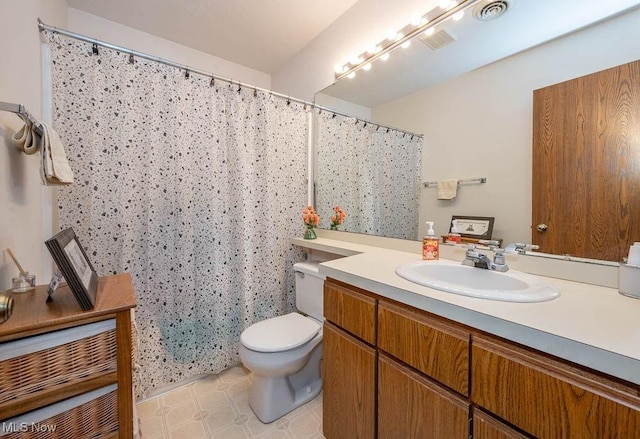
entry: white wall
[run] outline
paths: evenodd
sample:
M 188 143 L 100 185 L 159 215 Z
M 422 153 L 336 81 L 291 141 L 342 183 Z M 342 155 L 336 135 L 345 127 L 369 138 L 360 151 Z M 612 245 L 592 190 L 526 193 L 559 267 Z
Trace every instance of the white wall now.
M 68 30 L 103 41 L 162 58 L 224 77 L 271 90 L 271 78 L 269 74 L 252 69 L 174 42 L 113 22 L 73 8 L 68 8 Z
M 5 247 L 11 247 L 25 269 L 34 274 L 38 283 L 48 283 L 51 270 L 51 259 L 43 241 L 51 236 L 46 236 L 51 228 L 51 210 L 43 207 L 43 199 L 51 200 L 53 189 L 41 185 L 39 173 L 39 155 L 27 156 L 19 151 L 10 139 L 23 123 L 17 116 L 7 112 L 0 112 L 0 252 L 0 290 L 11 288 L 11 278 L 17 275 L 18 271 L 4 251 Z M 0 101 L 23 104 L 34 117 L 42 118 L 41 65 L 40 35 L 37 26 L 37 19 L 62 27 L 66 26 L 66 0 L 0 0 Z
M 553 84 L 635 60 L 640 59 L 640 9 L 626 15 L 516 55 L 444 83 L 372 109 L 373 120 L 426 134 L 423 161 L 423 180 L 435 180 L 449 178 L 488 177 L 487 184 L 460 187 L 457 198 L 451 201 L 437 201 L 435 188 L 424 188 L 420 206 L 421 234 L 425 232 L 424 221 L 435 220 L 437 234 L 447 233 L 451 215 L 495 216 L 494 237 L 503 238 L 506 242 L 531 241 L 532 91 Z

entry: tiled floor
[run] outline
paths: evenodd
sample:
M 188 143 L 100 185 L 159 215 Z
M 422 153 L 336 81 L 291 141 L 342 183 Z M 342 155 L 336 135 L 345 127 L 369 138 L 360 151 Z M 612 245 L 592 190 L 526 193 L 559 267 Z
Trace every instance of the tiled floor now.
M 322 395 L 293 411 L 271 424 L 262 424 L 253 413 L 248 404 L 249 389 L 251 382 L 251 377 L 240 365 L 220 374 L 199 380 L 153 398 L 137 405 L 143 439 L 170 438 L 188 439 L 193 438 L 214 438 L 233 439 L 237 438 L 274 439 L 322 439 Z

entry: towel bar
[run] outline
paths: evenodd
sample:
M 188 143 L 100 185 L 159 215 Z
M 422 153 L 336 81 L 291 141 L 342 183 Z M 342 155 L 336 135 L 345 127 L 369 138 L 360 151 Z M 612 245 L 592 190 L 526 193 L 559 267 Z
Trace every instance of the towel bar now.
M 29 122 L 33 125 L 36 132 L 41 136 L 43 132 L 39 121 L 32 116 L 25 108 L 22 104 L 17 104 L 5 102 L 0 101 L 0 111 L 5 111 L 14 113 L 18 115 L 21 115 L 27 118 Z
M 458 187 L 462 184 L 481 184 L 486 183 L 487 179 L 486 177 L 478 177 L 480 178 L 462 179 L 458 181 Z M 424 188 L 425 187 L 435 186 L 437 185 L 437 181 L 428 181 L 423 183 Z

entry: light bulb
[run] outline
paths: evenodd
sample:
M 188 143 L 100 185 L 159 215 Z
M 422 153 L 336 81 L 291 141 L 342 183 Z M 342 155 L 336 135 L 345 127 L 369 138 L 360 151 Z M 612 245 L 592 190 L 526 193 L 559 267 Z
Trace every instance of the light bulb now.
M 433 26 L 428 28 L 423 32 L 425 34 L 423 35 L 430 36 L 434 34 L 435 29 Z
M 378 53 L 383 49 L 378 45 L 371 45 L 367 50 L 367 52 L 371 55 L 373 55 Z
M 400 33 L 397 33 L 396 38 L 395 36 L 395 41 L 398 41 L 402 39 L 403 37 L 404 39 L 404 34 Z
M 396 39 L 397 35 L 397 31 L 396 31 L 392 29 L 387 32 L 386 37 L 388 40 L 393 41 Z
M 338 74 L 340 74 L 344 72 L 345 70 L 345 66 L 343 65 L 336 65 L 334 68 L 335 72 Z
M 402 43 L 400 47 L 404 49 L 408 48 L 410 46 L 411 42 L 412 41 L 408 40 L 403 43 Z
M 354 66 L 360 64 L 363 60 L 363 58 L 359 56 L 358 56 L 351 58 L 349 62 L 351 63 L 350 64 Z
M 380 59 L 384 61 L 388 60 L 389 58 L 389 52 L 387 52 L 380 56 Z
M 453 0 L 441 0 L 439 3 L 440 7 L 445 10 L 449 10 L 453 8 L 458 5 L 457 1 Z
M 347 77 L 347 78 L 352 79 L 356 76 L 356 73 L 354 72 L 352 72 L 348 74 Z
M 428 23 L 429 23 L 429 19 L 428 19 L 424 17 L 422 18 L 421 19 L 419 23 L 419 27 L 423 27 L 424 26 Z
M 460 10 L 451 16 L 452 19 L 456 21 L 458 21 L 462 19 L 464 15 L 464 10 Z
M 422 19 L 419 15 L 412 15 L 410 22 L 412 25 L 417 27 L 421 25 L 420 24 Z
M 363 70 L 367 71 L 371 69 L 371 63 L 368 63 L 362 66 Z

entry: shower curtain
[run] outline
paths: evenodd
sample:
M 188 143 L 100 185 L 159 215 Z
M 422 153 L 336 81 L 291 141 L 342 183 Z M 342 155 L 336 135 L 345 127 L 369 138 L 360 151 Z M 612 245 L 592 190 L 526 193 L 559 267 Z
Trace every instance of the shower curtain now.
M 316 204 L 321 218 L 329 218 L 333 213 L 328 209 L 338 204 L 347 214 L 347 218 L 338 230 L 404 239 L 418 240 L 419 202 L 421 175 L 422 138 L 384 127 L 325 111 L 315 115 L 317 124 L 316 169 L 315 173 L 316 191 Z
M 303 253 L 290 244 L 290 237 L 303 234 L 300 211 L 306 203 L 307 113 L 303 106 L 260 92 L 193 74 L 163 64 L 136 58 L 131 64 L 129 56 L 103 47 L 94 55 L 90 44 L 46 32 L 51 48 L 54 128 L 61 134 L 77 183 L 59 190 L 60 228 L 73 227 L 99 275 L 123 272 L 131 272 L 138 301 L 136 316 L 139 341 L 136 392 L 138 396 L 203 373 L 217 373 L 238 363 L 239 333 L 251 323 L 294 310 L 294 279 L 291 265 L 304 257 Z

